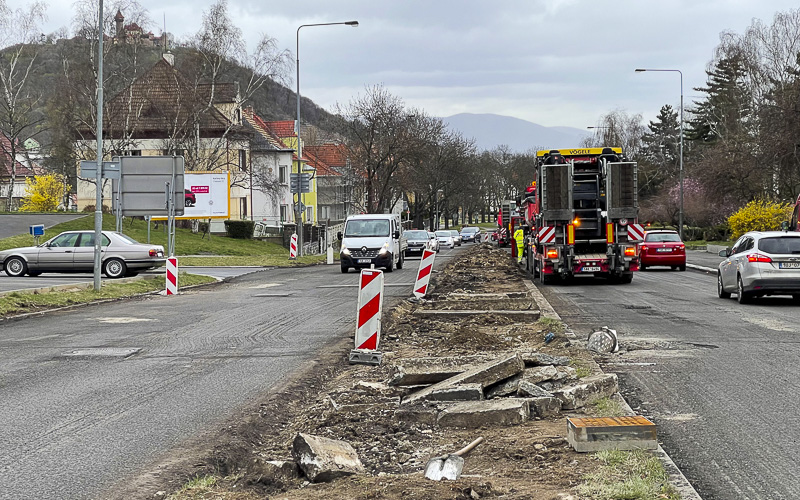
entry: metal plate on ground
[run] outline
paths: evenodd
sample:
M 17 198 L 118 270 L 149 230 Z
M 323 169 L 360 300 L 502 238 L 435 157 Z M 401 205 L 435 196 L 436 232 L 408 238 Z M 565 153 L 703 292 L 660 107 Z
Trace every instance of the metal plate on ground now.
M 61 355 L 67 357 L 109 357 L 126 358 L 141 351 L 141 348 L 123 348 L 101 347 L 99 348 L 82 348 L 76 349 L 62 353 Z

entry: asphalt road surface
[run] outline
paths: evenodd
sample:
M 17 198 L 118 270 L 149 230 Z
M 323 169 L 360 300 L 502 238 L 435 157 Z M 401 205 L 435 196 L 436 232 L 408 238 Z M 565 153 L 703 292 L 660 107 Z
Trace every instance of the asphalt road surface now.
M 800 374 L 800 307 L 787 297 L 761 298 L 751 305 L 739 305 L 735 299 L 719 299 L 716 294 L 716 275 L 693 271 L 652 270 L 637 273 L 630 285 L 610 285 L 601 280 L 576 280 L 573 284 L 539 287 L 579 338 L 586 338 L 593 328 L 606 325 L 618 331 L 622 347 L 636 350 L 609 356 L 603 370 L 618 373 L 623 394 L 634 409 L 654 418 L 662 445 L 705 500 L 756 499 L 775 500 L 800 498 L 800 476 L 797 472 L 800 461 L 800 394 L 796 389 Z
M 39 276 L 8 277 L 3 271 L 0 275 L 0 293 L 4 293 L 42 288 L 47 288 L 62 285 L 93 283 L 93 273 L 44 273 Z M 261 267 L 190 267 L 186 266 L 178 269 L 188 273 L 212 276 L 221 279 L 239 276 L 265 269 Z M 164 266 L 143 272 L 139 275 L 143 277 L 158 275 L 156 276 L 164 276 L 166 272 Z M 104 274 L 101 281 L 108 282 Z
M 115 483 L 134 476 L 168 456 L 171 449 L 196 436 L 216 430 L 235 411 L 255 402 L 331 343 L 352 335 L 354 329 L 358 273 L 341 274 L 339 265 L 262 271 L 235 278 L 229 283 L 187 291 L 177 296 L 150 296 L 129 301 L 106 303 L 0 324 L 0 499 L 47 498 L 70 499 L 101 498 Z M 408 260 L 405 269 L 386 274 L 385 308 L 410 295 L 419 261 Z M 435 262 L 438 268 L 461 250 L 443 250 Z

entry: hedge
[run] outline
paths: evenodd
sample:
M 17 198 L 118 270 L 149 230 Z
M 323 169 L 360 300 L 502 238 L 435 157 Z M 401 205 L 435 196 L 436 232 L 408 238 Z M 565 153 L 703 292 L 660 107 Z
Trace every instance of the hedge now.
M 252 239 L 253 236 L 255 223 L 253 221 L 243 220 L 225 220 L 224 223 L 227 235 L 232 238 L 241 239 Z

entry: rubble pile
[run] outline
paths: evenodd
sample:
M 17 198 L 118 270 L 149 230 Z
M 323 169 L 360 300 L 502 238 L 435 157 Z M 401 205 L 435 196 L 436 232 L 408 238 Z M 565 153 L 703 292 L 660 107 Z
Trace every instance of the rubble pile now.
M 523 283 L 524 276 L 504 251 L 477 244 L 433 277 L 433 294 L 420 301 L 403 303 L 384 316 L 381 350 L 385 353 L 381 367 L 343 365 L 293 409 L 276 404 L 263 408 L 262 417 L 279 414 L 268 435 L 259 436 L 256 466 L 244 476 L 252 483 L 257 482 L 269 493 L 281 492 L 280 498 L 372 498 L 377 490 L 382 498 L 552 498 L 572 492 L 580 477 L 594 467 L 590 458 L 572 451 L 566 441 L 565 413 L 591 415 L 590 401 L 616 393 L 617 377 L 600 373 L 585 348 L 572 345 L 558 324 L 538 320 L 538 307 Z M 486 441 L 466 459 L 462 478 L 452 483 L 427 481 L 421 474 L 430 458 L 454 452 L 480 435 Z M 480 310 L 480 314 L 428 316 L 419 311 L 463 311 Z M 527 312 L 534 316 L 514 317 L 514 313 Z

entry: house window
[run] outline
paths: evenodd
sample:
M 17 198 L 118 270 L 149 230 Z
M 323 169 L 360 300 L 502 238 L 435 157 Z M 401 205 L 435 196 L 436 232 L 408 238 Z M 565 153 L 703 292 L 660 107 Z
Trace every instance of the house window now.
M 326 206 L 320 206 L 319 211 L 321 219 L 325 220 L 330 218 L 330 207 Z
M 285 204 L 281 204 L 283 205 L 280 205 L 280 218 L 281 222 L 285 222 L 288 220 L 289 210 L 289 206 Z
M 241 207 L 240 214 L 242 219 L 246 219 L 248 215 L 248 198 L 244 197 L 240 199 L 241 201 Z
M 288 184 L 288 166 L 282 165 L 280 166 L 279 167 L 279 182 L 284 185 Z
M 313 223 L 314 219 L 313 216 L 314 212 L 313 211 L 313 207 L 307 207 L 306 210 L 306 222 Z
M 142 156 L 142 151 L 140 150 L 127 150 L 122 154 L 125 156 Z
M 239 153 L 239 168 L 242 172 L 247 170 L 247 159 L 246 150 L 240 148 Z

